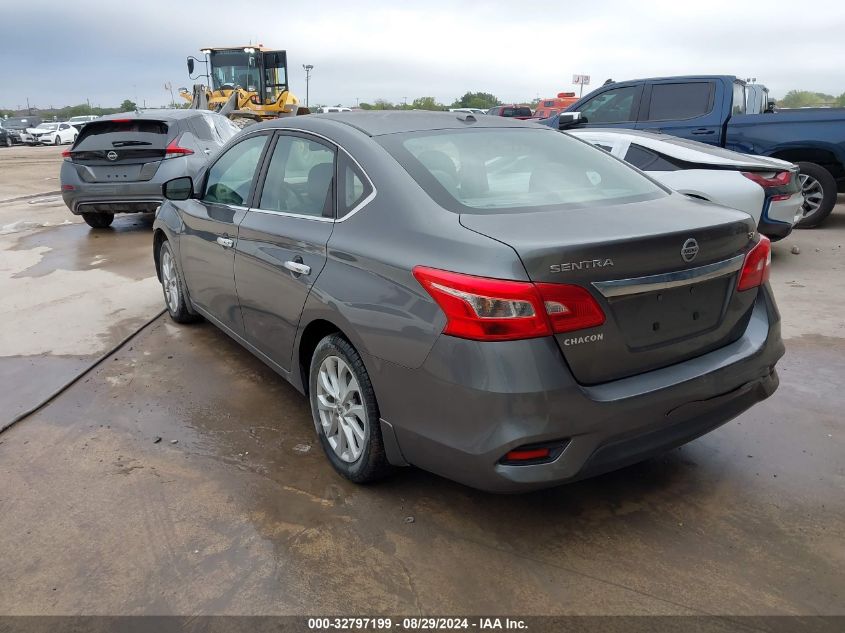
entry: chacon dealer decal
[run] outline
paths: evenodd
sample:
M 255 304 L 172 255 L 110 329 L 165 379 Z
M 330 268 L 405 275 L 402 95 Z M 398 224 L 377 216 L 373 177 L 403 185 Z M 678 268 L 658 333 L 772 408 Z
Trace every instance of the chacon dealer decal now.
M 572 346 L 581 344 L 585 343 L 589 343 L 598 342 L 603 340 L 603 334 L 601 333 L 596 334 L 581 336 L 567 338 L 563 340 L 563 346 Z

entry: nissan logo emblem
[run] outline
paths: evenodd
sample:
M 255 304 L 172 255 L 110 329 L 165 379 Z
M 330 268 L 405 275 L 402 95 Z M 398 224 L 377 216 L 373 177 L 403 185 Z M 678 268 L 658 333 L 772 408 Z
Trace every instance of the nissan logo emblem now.
M 684 261 L 688 263 L 693 261 L 696 257 L 699 251 L 699 246 L 696 240 L 692 238 L 688 238 L 683 244 L 681 250 L 681 256 Z
M 117 152 L 113 151 L 109 151 L 106 156 L 108 160 L 114 161 L 117 160 L 118 156 Z

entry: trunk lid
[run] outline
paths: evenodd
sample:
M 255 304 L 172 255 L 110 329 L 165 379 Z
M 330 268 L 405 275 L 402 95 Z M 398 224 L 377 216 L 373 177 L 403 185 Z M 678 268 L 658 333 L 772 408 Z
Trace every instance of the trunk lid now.
M 70 153 L 70 159 L 83 182 L 106 183 L 148 181 L 154 176 L 161 161 L 165 158 L 167 145 L 176 137 L 175 124 L 157 120 L 133 119 L 124 120 L 108 120 L 91 122 L 85 125 Z
M 517 252 L 532 282 L 576 284 L 585 288 L 595 297 L 607 317 L 603 326 L 556 335 L 559 346 L 576 379 L 583 384 L 596 384 L 671 365 L 720 347 L 738 338 L 746 325 L 757 291 L 735 292 L 736 280 L 745 253 L 754 245 L 755 226 L 749 215 L 675 194 L 661 199 L 622 205 L 527 213 L 461 214 L 461 224 L 467 228 L 507 244 Z

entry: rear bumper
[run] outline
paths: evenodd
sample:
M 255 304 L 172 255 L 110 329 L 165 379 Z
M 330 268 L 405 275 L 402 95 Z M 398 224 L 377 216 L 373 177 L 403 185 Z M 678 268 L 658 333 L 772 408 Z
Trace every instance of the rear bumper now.
M 153 212 L 164 200 L 161 183 L 158 178 L 149 181 L 118 183 L 94 183 L 82 181 L 78 176 L 75 169 L 66 161 L 62 166 L 60 176 L 63 200 L 72 213 L 79 214 L 88 212 L 121 213 Z M 69 192 L 63 189 L 67 186 L 74 187 Z
M 688 442 L 728 421 L 775 391 L 779 382 L 774 366 L 785 351 L 780 336 L 779 316 L 767 286 L 759 292 L 748 327 L 740 339 L 720 349 L 676 365 L 588 388 L 575 382 L 553 338 L 501 343 L 479 343 L 441 336 L 423 366 L 415 370 L 368 358 L 383 418 L 393 430 L 391 461 L 406 462 L 474 487 L 497 492 L 516 492 L 564 483 L 616 469 Z M 502 465 L 501 458 L 510 450 L 524 445 L 553 442 L 564 448 L 552 462 L 529 465 Z
M 794 225 L 800 220 L 804 198 L 802 193 L 798 192 L 792 195 L 789 199 L 781 201 L 766 201 L 758 226 L 758 231 L 774 241 L 784 238 L 790 234 Z

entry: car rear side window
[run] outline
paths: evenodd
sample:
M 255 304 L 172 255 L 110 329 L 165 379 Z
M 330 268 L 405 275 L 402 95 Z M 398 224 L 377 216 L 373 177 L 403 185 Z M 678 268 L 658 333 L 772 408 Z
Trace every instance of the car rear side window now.
M 675 171 L 679 169 L 675 164 L 659 153 L 634 143 L 632 143 L 627 150 L 625 157 L 625 161 L 644 171 Z
M 209 141 L 214 141 L 215 139 L 208 124 L 203 116 L 196 116 L 187 120 L 190 126 L 191 131 L 196 135 L 198 139 Z
M 316 141 L 296 136 L 280 135 L 277 140 L 265 178 L 259 205 L 260 209 L 316 217 L 333 217 L 333 188 L 335 153 L 333 149 Z
M 681 120 L 693 118 L 703 115 L 711 111 L 713 106 L 713 84 L 709 82 L 682 83 L 653 84 L 647 120 Z
M 243 205 L 247 202 L 257 167 L 263 151 L 268 135 L 261 134 L 244 139 L 227 150 L 210 168 L 206 181 L 205 192 L 203 198 L 204 202 L 237 205 Z
M 506 128 L 502 129 L 483 129 L 434 131 L 380 137 L 379 140 L 431 197 L 445 208 L 458 212 L 490 213 L 500 209 L 512 211 L 561 207 L 653 199 L 667 194 L 661 187 L 612 157 L 588 144 L 551 130 Z
M 355 163 L 347 155 L 342 155 L 339 164 L 338 172 L 339 176 L 339 201 L 338 218 L 343 217 L 361 204 L 373 192 L 373 188 L 369 180 Z
M 735 115 L 746 114 L 747 110 L 746 90 L 745 85 L 740 82 L 736 81 L 733 86 L 732 114 Z

